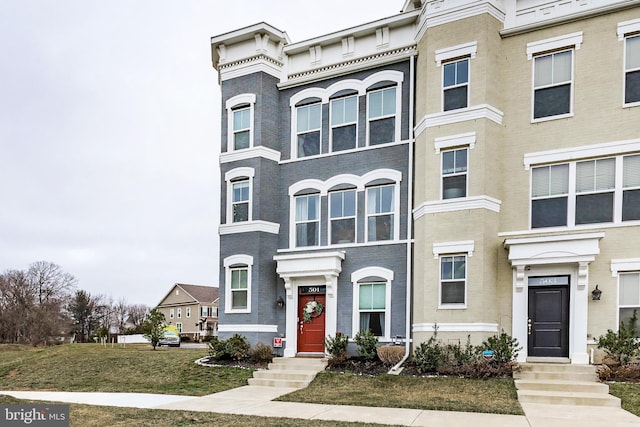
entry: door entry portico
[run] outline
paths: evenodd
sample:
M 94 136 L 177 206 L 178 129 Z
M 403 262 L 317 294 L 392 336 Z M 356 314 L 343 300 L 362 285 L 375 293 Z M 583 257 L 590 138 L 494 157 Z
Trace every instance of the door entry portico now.
M 528 298 L 528 318 L 527 323 L 528 341 L 528 355 L 534 357 L 569 357 L 569 276 L 548 276 L 546 277 L 529 277 Z
M 326 300 L 325 296 L 326 290 L 326 286 L 305 286 L 299 288 L 298 317 L 298 330 L 297 335 L 298 349 L 298 353 L 324 353 L 325 331 L 325 314 Z

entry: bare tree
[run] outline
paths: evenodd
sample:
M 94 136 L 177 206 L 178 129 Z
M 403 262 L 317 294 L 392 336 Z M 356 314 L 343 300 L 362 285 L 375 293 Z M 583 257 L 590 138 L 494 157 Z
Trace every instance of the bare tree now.
M 135 304 L 128 307 L 128 322 L 131 326 L 130 330 L 136 333 L 142 333 L 142 326 L 146 316 L 149 311 L 149 307 L 145 305 L 139 304 Z
M 125 299 L 121 298 L 113 307 L 113 324 L 117 329 L 119 334 L 125 331 L 129 314 L 128 313 L 128 306 Z
M 54 263 L 43 261 L 38 261 L 30 265 L 27 274 L 28 279 L 32 287 L 37 292 L 38 303 L 41 305 L 52 299 L 60 300 L 68 297 L 75 287 L 77 282 L 76 278 L 72 275 L 62 270 L 60 266 Z

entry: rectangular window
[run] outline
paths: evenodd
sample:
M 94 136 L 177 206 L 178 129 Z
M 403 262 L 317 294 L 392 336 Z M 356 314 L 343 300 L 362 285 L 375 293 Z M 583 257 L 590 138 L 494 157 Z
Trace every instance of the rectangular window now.
M 201 316 L 203 317 L 207 317 L 208 315 L 208 307 L 204 306 L 202 307 L 201 308 Z
M 331 129 L 332 151 L 341 151 L 356 148 L 357 128 L 357 96 L 351 96 L 346 98 L 336 99 L 331 101 Z
M 232 183 L 232 214 L 233 222 L 243 222 L 249 220 L 249 179 L 238 181 Z
M 532 169 L 532 185 L 531 228 L 562 226 L 567 226 L 569 179 L 569 164 L 563 164 L 561 165 L 545 166 Z
M 177 318 L 181 318 L 182 316 L 182 312 L 181 308 L 178 308 L 177 311 Z
M 295 198 L 296 204 L 295 220 L 296 230 L 296 247 L 315 246 L 319 246 L 320 216 L 320 197 L 316 194 L 311 195 L 299 196 Z
M 338 244 L 351 243 L 355 242 L 356 218 L 356 190 L 347 190 L 345 191 L 338 191 L 330 193 L 330 224 L 331 244 Z
M 609 158 L 579 162 L 576 165 L 576 203 L 575 224 L 583 224 L 609 222 L 613 222 L 613 217 L 615 178 L 615 158 Z
M 623 190 L 622 213 L 622 221 L 640 220 L 640 155 L 633 155 L 623 157 Z
M 181 322 L 177 322 L 176 324 L 176 328 L 177 328 L 179 333 L 182 333 L 183 328 L 183 324 Z
M 441 274 L 440 305 L 465 305 L 466 283 L 466 256 L 462 255 L 456 256 L 444 256 L 440 258 Z
M 231 269 L 231 309 L 247 309 L 248 295 L 248 269 L 245 267 Z
M 468 107 L 469 64 L 469 59 L 465 58 L 454 62 L 443 64 L 443 110 L 446 111 Z
M 385 330 L 386 289 L 386 283 L 368 283 L 359 285 L 359 300 L 360 322 L 360 332 L 370 331 L 376 336 L 384 336 Z
M 373 241 L 394 240 L 394 211 L 395 207 L 394 196 L 394 186 L 388 184 L 387 186 L 371 187 L 367 189 L 367 225 L 368 241 Z
M 540 56 L 534 58 L 534 119 L 538 119 L 548 117 L 567 114 L 571 113 L 572 79 L 572 49 Z
M 468 148 L 442 152 L 442 189 L 443 199 L 449 199 L 453 198 L 466 197 L 467 193 L 467 160 Z
M 625 104 L 640 102 L 640 35 L 625 38 Z
M 250 144 L 250 107 L 243 108 L 232 110 L 233 118 L 233 132 L 234 150 L 249 148 Z
M 297 153 L 298 157 L 305 157 L 320 154 L 321 114 L 321 104 L 317 103 L 297 108 Z
M 636 313 L 636 316 L 640 316 L 640 273 L 636 272 L 631 273 L 619 273 L 619 322 L 624 323 L 626 327 L 629 325 L 629 321 Z M 640 326 L 640 324 L 636 324 L 636 326 Z
M 369 145 L 374 145 L 393 142 L 395 141 L 396 103 L 396 87 L 393 87 L 384 89 L 372 91 L 368 93 L 368 105 Z

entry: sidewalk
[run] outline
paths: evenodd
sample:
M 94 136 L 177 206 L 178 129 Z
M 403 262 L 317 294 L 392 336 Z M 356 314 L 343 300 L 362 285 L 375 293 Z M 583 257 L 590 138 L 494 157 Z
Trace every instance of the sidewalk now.
M 455 426 L 529 427 L 588 427 L 592 426 L 623 427 L 640 426 L 640 418 L 618 408 L 550 405 L 523 404 L 524 416 L 392 408 L 328 405 L 271 401 L 277 397 L 293 391 L 295 389 L 255 386 L 246 386 L 201 397 L 131 393 L 42 392 L 32 391 L 0 391 L 1 394 L 23 399 L 110 406 L 173 410 L 183 410 L 259 416 L 358 422 L 412 426 L 446 427 Z

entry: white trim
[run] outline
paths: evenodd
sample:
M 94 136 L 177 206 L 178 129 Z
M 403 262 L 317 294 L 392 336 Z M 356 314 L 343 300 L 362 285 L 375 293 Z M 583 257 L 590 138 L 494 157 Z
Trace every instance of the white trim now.
M 583 40 L 583 32 L 582 31 L 555 37 L 527 43 L 526 53 L 529 60 L 531 60 L 535 54 L 554 50 L 562 48 L 575 48 L 575 50 L 579 50 Z
M 433 243 L 433 250 L 434 259 L 438 259 L 442 255 L 446 255 L 465 254 L 472 258 L 474 250 L 474 243 L 473 239 L 468 241 L 447 242 L 437 243 Z
M 281 158 L 281 152 L 262 146 L 258 146 L 251 148 L 222 153 L 220 155 L 220 162 L 221 164 L 257 158 L 262 158 L 276 162 L 279 162 Z
M 251 222 L 253 217 L 252 213 L 253 209 L 253 184 L 255 173 L 255 169 L 248 167 L 241 167 L 230 170 L 225 173 L 226 190 L 227 194 L 226 207 L 226 224 L 239 224 L 249 222 Z M 246 201 L 248 205 L 247 221 L 243 221 L 233 222 L 233 184 L 232 180 L 236 178 L 245 178 L 248 183 L 248 200 Z
M 236 223 L 222 224 L 219 227 L 219 234 L 223 235 L 254 232 L 262 232 L 272 234 L 278 234 L 279 232 L 280 224 L 261 220 L 255 220 L 251 221 L 241 222 Z
M 468 1 L 436 1 L 422 2 L 423 5 L 417 25 L 418 31 L 417 30 L 416 40 L 420 40 L 428 29 L 436 26 L 443 25 L 486 13 L 500 22 L 504 22 L 505 18 L 504 7 L 501 0 L 494 0 L 474 1 L 472 2 Z
M 627 259 L 611 259 L 611 267 L 612 277 L 618 277 L 619 272 L 634 271 L 640 271 L 640 258 L 631 258 Z
M 218 324 L 218 332 L 238 332 L 261 333 L 277 333 L 278 329 L 277 325 L 257 324 L 228 324 Z
M 634 20 L 624 21 L 617 24 L 617 32 L 618 40 L 621 41 L 624 39 L 627 34 L 638 32 L 640 31 L 640 19 L 632 19 Z
M 454 46 L 436 50 L 435 53 L 435 61 L 438 67 L 442 66 L 442 62 L 452 59 L 457 58 L 468 57 L 473 60 L 476 56 L 477 50 L 477 41 L 472 41 L 474 42 L 470 42 Z
M 251 290 L 252 276 L 253 256 L 242 254 L 237 254 L 224 258 L 223 263 L 225 270 L 225 313 L 251 313 Z M 246 267 L 247 271 L 247 307 L 244 309 L 233 309 L 231 306 L 231 270 L 236 266 Z
M 481 104 L 460 109 L 445 111 L 427 115 L 423 117 L 414 129 L 415 135 L 417 137 L 428 128 L 480 119 L 488 119 L 502 126 L 503 112 L 488 104 Z
M 476 138 L 476 132 L 470 132 L 466 133 L 459 134 L 442 137 L 438 137 L 434 139 L 435 154 L 440 154 L 441 150 L 456 147 L 467 146 L 471 149 L 475 148 Z
M 400 200 L 401 196 L 400 187 L 400 180 L 398 180 L 393 183 L 380 185 L 380 186 L 365 187 L 364 219 L 364 241 L 368 243 L 373 242 L 385 242 L 396 241 L 400 239 Z M 369 207 L 369 189 L 384 187 L 388 186 L 393 186 L 393 209 L 390 213 L 386 212 L 382 214 L 378 213 L 369 213 L 368 209 Z M 393 220 L 393 238 L 386 240 L 377 240 L 379 239 L 369 240 L 369 218 L 381 215 L 387 215 L 391 213 Z
M 519 266 L 568 263 L 588 263 L 593 261 L 600 252 L 599 242 L 605 235 L 604 231 L 594 233 L 572 234 L 514 238 L 504 240 L 504 246 L 508 251 L 508 259 L 513 267 Z
M 235 178 L 241 177 L 245 177 L 252 178 L 255 176 L 255 172 L 254 168 L 248 167 L 239 167 L 228 171 L 225 174 L 225 181 L 230 181 Z
M 296 182 L 289 187 L 288 194 L 291 198 L 298 192 L 305 189 L 314 189 L 319 191 L 321 196 L 326 196 L 331 189 L 337 185 L 342 184 L 347 184 L 354 185 L 358 191 L 364 191 L 365 187 L 371 182 L 381 179 L 389 180 L 398 183 L 402 181 L 402 172 L 390 169 L 378 169 L 366 173 L 360 177 L 352 174 L 343 174 L 334 176 L 324 181 L 316 179 L 307 179 Z
M 423 216 L 430 214 L 437 213 L 451 212 L 464 210 L 479 209 L 486 209 L 498 213 L 500 212 L 501 201 L 497 199 L 484 195 L 463 198 L 449 199 L 426 202 L 423 203 L 414 209 L 413 214 L 414 220 L 417 220 Z
M 619 141 L 607 143 L 567 148 L 545 151 L 529 153 L 525 153 L 524 158 L 524 162 L 525 170 L 529 170 L 530 166 L 534 165 L 551 163 L 564 162 L 596 157 L 601 157 L 624 154 L 633 152 L 640 151 L 640 139 L 633 139 L 631 140 Z
M 225 104 L 225 108 L 227 111 L 227 152 L 237 151 L 234 146 L 234 131 L 233 129 L 234 125 L 233 108 L 240 105 L 249 104 L 249 148 L 253 147 L 254 143 L 254 120 L 256 96 L 254 93 L 246 93 L 237 95 L 227 100 Z
M 378 338 L 386 342 L 391 339 L 390 335 L 391 325 L 391 287 L 394 276 L 394 271 L 382 267 L 372 266 L 374 267 L 367 267 L 354 271 L 351 275 L 351 280 L 353 288 L 352 309 L 352 338 L 359 332 L 360 324 L 359 289 L 361 284 L 367 284 L 371 282 L 363 280 L 360 284 L 361 280 L 368 277 L 377 277 L 385 280 L 385 307 L 384 311 L 385 317 L 383 336 Z M 382 282 L 373 280 L 372 283 L 380 283 Z
M 412 332 L 435 332 L 436 330 L 439 332 L 489 332 L 498 333 L 498 323 L 441 323 L 435 322 L 433 323 L 414 323 L 412 326 Z
M 238 105 L 245 104 L 254 104 L 256 101 L 256 95 L 253 93 L 247 93 L 241 94 L 228 99 L 225 104 L 225 109 L 229 110 Z
M 383 267 L 373 266 L 371 267 L 367 267 L 354 271 L 351 275 L 351 282 L 357 282 L 364 278 L 373 276 L 382 278 L 388 281 L 392 281 L 394 278 L 394 271 L 390 270 Z

